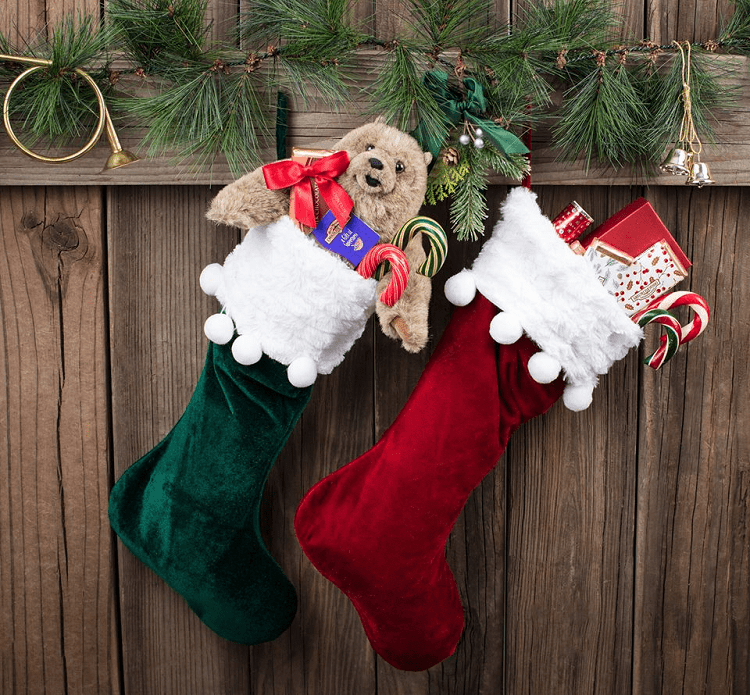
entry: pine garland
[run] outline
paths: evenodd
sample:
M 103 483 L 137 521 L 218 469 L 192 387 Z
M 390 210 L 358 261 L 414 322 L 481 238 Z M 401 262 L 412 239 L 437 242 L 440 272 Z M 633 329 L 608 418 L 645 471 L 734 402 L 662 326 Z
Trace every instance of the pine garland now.
M 49 40 L 34 36 L 19 47 L 0 34 L 0 51 L 6 54 L 50 57 L 53 66 L 37 73 L 13 94 L 11 116 L 28 137 L 55 143 L 80 136 L 96 116 L 96 101 L 73 70 L 83 68 L 101 85 L 111 110 L 149 128 L 144 143 L 152 155 L 171 152 L 209 163 L 222 152 L 235 176 L 259 164 L 259 151 L 271 142 L 278 90 L 297 93 L 303 105 L 320 98 L 337 108 L 349 100 L 407 130 L 419 125 L 414 134 L 460 149 L 460 165 L 436 164 L 430 177 L 429 200 L 451 199 L 451 217 L 459 237 L 481 235 L 486 214 L 484 191 L 489 169 L 519 179 L 527 168 L 526 158 L 488 146 L 482 149 L 457 146 L 456 139 L 465 126 L 450 119 L 426 76 L 437 70 L 448 76 L 451 91 L 465 93 L 469 78 L 484 92 L 484 113 L 473 115 L 517 134 L 551 117 L 557 145 L 563 158 L 582 157 L 588 166 L 596 160 L 612 167 L 653 168 L 677 137 L 682 116 L 680 62 L 676 47 L 643 41 L 631 46 L 618 45 L 615 38 L 623 32 L 608 0 L 533 0 L 508 26 L 492 27 L 490 0 L 406 0 L 405 31 L 387 41 L 363 34 L 350 19 L 347 0 L 266 0 L 239 17 L 237 41 L 233 46 L 212 45 L 205 20 L 206 0 L 110 0 L 105 25 L 96 17 L 70 17 L 49 32 Z M 750 0 L 735 0 L 735 11 L 715 40 L 692 45 L 692 112 L 702 139 L 711 138 L 712 115 L 731 97 L 715 64 L 705 58 L 715 51 L 750 56 Z M 363 91 L 353 85 L 351 70 L 360 47 L 377 48 L 386 55 L 371 88 Z M 114 53 L 131 63 L 128 72 L 143 76 L 158 92 L 145 96 L 122 93 L 122 80 L 108 67 Z M 19 64 L 1 63 L 0 79 L 11 79 L 24 68 Z M 563 108 L 551 113 L 551 93 L 564 89 Z

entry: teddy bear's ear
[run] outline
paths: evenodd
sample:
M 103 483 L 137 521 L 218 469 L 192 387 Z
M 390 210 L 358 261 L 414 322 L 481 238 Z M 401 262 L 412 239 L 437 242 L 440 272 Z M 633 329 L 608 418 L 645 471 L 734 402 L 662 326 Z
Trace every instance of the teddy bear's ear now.
M 425 164 L 429 166 L 432 161 L 433 157 L 431 153 L 429 152 L 423 152 L 424 156 Z

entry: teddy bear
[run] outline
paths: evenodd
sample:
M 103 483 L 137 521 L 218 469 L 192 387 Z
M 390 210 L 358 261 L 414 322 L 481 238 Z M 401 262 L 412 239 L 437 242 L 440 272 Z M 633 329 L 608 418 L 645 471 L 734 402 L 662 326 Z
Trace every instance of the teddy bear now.
M 264 353 L 289 366 L 291 383 L 306 387 L 317 373 L 329 373 L 364 329 L 364 325 L 374 307 L 384 334 L 400 341 L 405 350 L 416 353 L 425 346 L 428 336 L 428 309 L 431 292 L 431 279 L 417 272 L 426 257 L 419 234 L 413 237 L 404 249 L 410 268 L 408 283 L 402 296 L 392 307 L 377 299 L 389 280 L 389 273 L 378 284 L 358 277 L 343 263 L 297 229 L 289 219 L 290 190 L 269 190 L 260 167 L 225 187 L 212 201 L 206 217 L 214 222 L 251 230 L 222 266 L 213 263 L 201 276 L 201 287 L 220 300 L 226 314 L 209 318 L 207 333 L 229 341 L 235 328 L 240 337 L 233 344 L 236 359 L 247 364 Z M 381 244 L 390 242 L 405 222 L 417 215 L 424 198 L 431 154 L 423 151 L 415 139 L 379 119 L 348 132 L 333 149 L 349 155 L 349 167 L 336 179 L 354 202 L 354 213 L 379 235 Z M 341 324 L 331 345 L 321 346 L 330 330 L 330 320 Z M 315 332 L 317 324 L 320 336 L 300 336 L 300 332 Z M 246 281 L 249 273 L 253 277 L 252 286 Z

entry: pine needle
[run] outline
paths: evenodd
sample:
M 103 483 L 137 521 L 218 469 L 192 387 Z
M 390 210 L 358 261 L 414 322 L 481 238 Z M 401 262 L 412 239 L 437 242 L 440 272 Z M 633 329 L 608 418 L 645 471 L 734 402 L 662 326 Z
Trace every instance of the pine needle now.
M 413 115 L 416 122 L 423 123 L 430 134 L 442 141 L 448 134 L 449 124 L 445 115 L 438 105 L 430 90 L 424 85 L 422 78 L 427 68 L 419 55 L 414 53 L 404 44 L 396 44 L 389 53 L 383 75 L 376 82 L 371 94 L 374 105 L 368 112 L 381 114 L 384 118 L 402 130 L 409 131 Z
M 596 65 L 581 81 L 566 92 L 557 124 L 554 129 L 555 143 L 561 150 L 564 158 L 573 159 L 583 154 L 586 168 L 590 167 L 592 159 L 596 158 L 614 168 L 636 163 L 648 150 L 644 137 L 646 115 L 643 101 L 635 89 L 625 66 L 620 64 L 612 65 L 614 60 L 610 58 L 600 66 Z
M 107 17 L 127 51 L 129 59 L 148 73 L 167 70 L 184 60 L 192 61 L 200 59 L 210 27 L 205 24 L 206 0 L 110 0 L 107 6 Z

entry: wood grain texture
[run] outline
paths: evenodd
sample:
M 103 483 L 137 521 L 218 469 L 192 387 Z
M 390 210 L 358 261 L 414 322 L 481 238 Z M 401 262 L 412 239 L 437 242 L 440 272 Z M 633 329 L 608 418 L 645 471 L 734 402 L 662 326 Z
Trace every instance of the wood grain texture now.
M 211 24 L 211 38 L 223 45 L 235 45 L 237 37 L 236 32 L 239 0 L 209 0 L 207 7 L 206 18 Z
M 106 507 L 109 485 L 108 457 L 107 348 L 105 308 L 105 253 L 103 245 L 100 190 L 94 188 L 52 189 L 0 189 L 0 315 L 3 319 L 0 346 L 0 472 L 0 691 L 14 694 L 118 692 L 117 644 L 113 639 L 115 613 L 112 557 Z
M 717 38 L 724 19 L 730 18 L 735 10 L 731 0 L 645 0 L 647 37 L 658 43 L 669 43 L 673 40 L 705 41 Z
M 747 307 L 750 288 L 750 270 L 744 250 L 747 240 L 746 221 L 750 212 L 750 197 L 745 190 L 718 189 L 703 195 L 681 191 L 656 191 L 650 196 L 656 209 L 695 263 L 690 276 L 690 288 L 707 298 L 713 313 L 709 327 L 699 339 L 682 349 L 661 373 L 648 370 L 643 379 L 640 414 L 635 635 L 635 693 L 746 693 L 750 688 L 750 669 L 747 656 L 750 645 L 750 567 L 748 563 L 750 438 L 748 434 L 748 368 L 746 350 L 750 335 Z
M 633 537 L 637 430 L 627 424 L 637 422 L 638 369 L 634 352 L 615 365 L 595 391 L 592 408 L 581 413 L 567 411 L 560 401 L 546 414 L 526 424 L 511 439 L 508 449 L 507 556 L 506 691 L 510 695 L 533 695 L 544 692 L 616 695 L 630 693 L 632 599 L 633 595 Z M 541 209 L 552 218 L 574 197 L 599 223 L 638 195 L 636 190 L 598 188 L 570 189 L 539 188 Z
M 174 425 L 188 402 L 204 362 L 206 344 L 202 329 L 203 320 L 218 308 L 215 300 L 202 294 L 197 279 L 205 264 L 222 260 L 240 238 L 236 231 L 213 227 L 203 216 L 213 193 L 207 188 L 171 188 L 109 189 L 107 206 L 110 286 L 110 316 L 112 355 L 112 411 L 115 478 L 119 477 L 129 465 L 155 445 Z M 183 599 L 118 543 L 123 665 L 125 692 L 146 695 L 153 693 L 249 693 L 247 648 L 220 639 L 197 619 Z
M 274 642 L 255 646 L 251 651 L 251 679 L 255 693 L 277 693 L 287 695 L 316 695 L 320 693 L 356 693 L 376 695 L 375 658 L 356 612 L 346 597 L 332 584 L 320 576 L 301 551 L 294 532 L 294 516 L 303 494 L 321 479 L 373 446 L 373 322 L 332 375 L 318 376 L 311 400 L 294 433 L 272 470 L 263 504 L 262 528 L 270 550 L 298 590 L 299 604 L 297 617 L 288 631 Z

